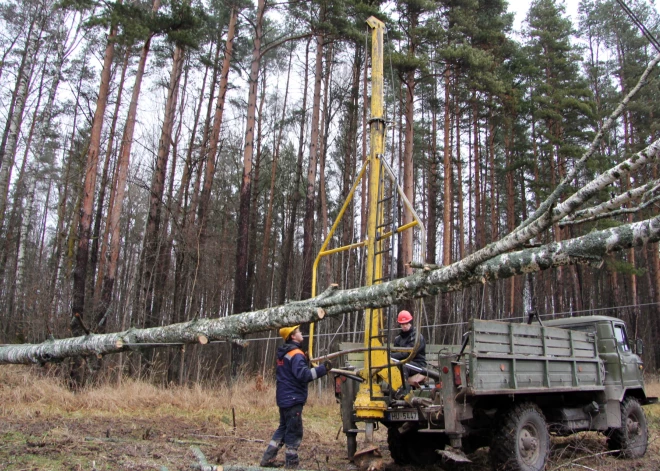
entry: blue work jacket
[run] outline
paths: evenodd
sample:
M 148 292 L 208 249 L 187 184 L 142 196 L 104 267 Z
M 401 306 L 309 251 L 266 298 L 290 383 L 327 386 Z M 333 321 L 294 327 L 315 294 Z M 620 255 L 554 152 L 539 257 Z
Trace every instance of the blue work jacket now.
M 276 379 L 276 399 L 278 407 L 283 408 L 287 408 L 296 405 L 305 405 L 308 394 L 308 383 L 327 374 L 326 368 L 322 365 L 312 368 L 308 367 L 308 362 L 306 356 L 297 343 L 290 341 L 278 347 L 277 354 Z

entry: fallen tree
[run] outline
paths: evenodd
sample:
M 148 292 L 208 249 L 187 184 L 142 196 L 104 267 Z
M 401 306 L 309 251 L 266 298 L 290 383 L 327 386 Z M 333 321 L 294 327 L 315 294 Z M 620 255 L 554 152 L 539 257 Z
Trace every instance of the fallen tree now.
M 382 307 L 406 300 L 459 290 L 471 285 L 576 263 L 600 264 L 606 255 L 618 251 L 660 241 L 660 215 L 650 219 L 588 234 L 578 238 L 499 255 L 480 264 L 460 277 L 454 276 L 455 266 L 435 268 L 428 266 L 411 276 L 368 287 L 340 290 L 335 284 L 315 298 L 266 309 L 215 319 L 202 319 L 150 329 L 135 329 L 109 334 L 91 334 L 79 337 L 47 341 L 40 344 L 26 344 L 0 347 L 0 364 L 19 363 L 25 364 L 53 362 L 74 356 L 102 355 L 166 344 L 205 343 L 210 340 L 238 339 L 243 335 L 301 323 L 316 321 L 327 316 L 335 316 L 371 307 Z
M 326 316 L 335 316 L 368 308 L 383 307 L 404 301 L 462 289 L 471 285 L 565 265 L 583 263 L 600 265 L 605 256 L 611 253 L 660 241 L 660 217 L 657 212 L 645 220 L 591 233 L 584 236 L 535 248 L 519 250 L 525 244 L 539 237 L 555 224 L 569 224 L 591 220 L 602 215 L 615 216 L 623 204 L 642 198 L 637 207 L 625 209 L 626 215 L 655 207 L 660 187 L 655 181 L 637 190 L 633 190 L 599 203 L 589 210 L 581 210 L 582 206 L 616 182 L 621 182 L 632 173 L 657 160 L 660 153 L 660 140 L 651 143 L 648 147 L 590 180 L 571 195 L 562 200 L 569 188 L 578 181 L 589 160 L 596 152 L 603 137 L 611 130 L 633 96 L 642 88 L 660 60 L 660 53 L 649 64 L 636 85 L 624 98 L 599 131 L 589 147 L 551 194 L 527 220 L 501 239 L 446 267 L 427 266 L 414 275 L 373 286 L 343 290 L 334 285 L 317 297 L 257 311 L 216 319 L 201 319 L 155 328 L 135 329 L 109 334 L 93 334 L 58 340 L 53 339 L 39 344 L 25 344 L 0 347 L 0 364 L 20 363 L 24 364 L 54 362 L 70 357 L 108 354 L 170 344 L 206 343 L 210 340 L 239 340 L 243 335 L 319 320 Z

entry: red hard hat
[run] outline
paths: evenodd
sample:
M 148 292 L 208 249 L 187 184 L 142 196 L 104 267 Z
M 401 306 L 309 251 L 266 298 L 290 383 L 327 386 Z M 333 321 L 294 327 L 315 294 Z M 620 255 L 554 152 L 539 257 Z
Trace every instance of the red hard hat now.
M 400 311 L 397 317 L 397 322 L 400 324 L 405 324 L 410 323 L 413 319 L 413 318 L 410 312 L 406 310 L 401 310 L 403 311 Z

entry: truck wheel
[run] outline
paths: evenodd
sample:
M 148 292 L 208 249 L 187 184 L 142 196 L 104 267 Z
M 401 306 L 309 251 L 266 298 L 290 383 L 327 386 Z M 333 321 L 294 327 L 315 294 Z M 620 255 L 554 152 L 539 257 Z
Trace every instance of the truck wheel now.
M 500 425 L 493 437 L 490 449 L 490 458 L 493 469 L 500 471 L 540 471 L 544 469 L 545 463 L 550 447 L 549 434 L 544 416 L 540 409 L 533 403 L 525 403 L 514 407 L 502 416 L 498 422 Z
M 398 425 L 392 425 L 388 427 L 388 436 L 387 438 L 389 451 L 394 462 L 399 465 L 407 465 L 412 464 L 411 459 L 410 451 L 407 445 L 408 440 L 405 435 L 402 435 L 398 430 Z
M 357 449 L 357 432 L 348 432 L 348 430 L 354 430 L 357 428 L 355 420 L 354 422 L 353 406 L 359 387 L 359 383 L 353 380 L 348 379 L 341 383 L 341 391 L 340 408 L 342 420 L 342 426 L 346 436 L 347 442 L 347 455 L 349 460 L 352 459 Z
M 607 443 L 610 450 L 617 450 L 617 456 L 627 458 L 639 458 L 643 457 L 646 451 L 648 442 L 648 434 L 647 423 L 644 411 L 638 401 L 632 397 L 628 397 L 621 404 L 621 419 L 622 425 L 620 428 L 612 429 L 608 437 Z
M 408 431 L 402 435 L 399 431 L 399 425 L 390 425 L 388 428 L 388 445 L 392 458 L 396 464 L 401 465 L 430 466 L 438 462 L 440 457 L 435 450 L 444 448 L 447 441 L 445 435 L 420 433 L 415 430 Z

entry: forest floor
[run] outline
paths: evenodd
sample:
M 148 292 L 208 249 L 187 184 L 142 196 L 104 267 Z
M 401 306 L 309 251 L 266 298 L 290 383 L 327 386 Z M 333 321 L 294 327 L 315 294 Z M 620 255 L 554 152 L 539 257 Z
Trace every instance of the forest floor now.
M 73 394 L 57 379 L 45 376 L 33 368 L 9 365 L 0 367 L 0 470 L 160 470 L 164 467 L 171 471 L 189 469 L 197 461 L 190 447 L 198 445 L 210 464 L 233 464 L 256 465 L 278 421 L 278 411 L 274 404 L 274 385 L 260 379 L 244 381 L 230 389 L 226 387 L 158 388 L 143 382 L 126 381 L 120 385 L 108 385 Z M 649 448 L 644 459 L 620 460 L 608 455 L 604 437 L 595 433 L 582 433 L 569 438 L 552 438 L 553 450 L 546 470 L 660 471 L 660 404 L 645 407 L 649 422 Z M 345 441 L 335 398 L 330 390 L 318 394 L 310 389 L 310 399 L 304 411 L 305 436 L 300 451 L 301 469 L 323 471 L 355 469 L 345 457 Z M 378 430 L 377 435 L 378 445 L 384 457 L 385 471 L 400 471 L 411 469 L 394 465 L 387 450 L 385 430 Z M 470 455 L 474 463 L 464 467 L 464 471 L 484 471 L 489 469 L 487 448 Z M 660 384 L 654 380 L 649 386 L 649 394 L 660 396 Z M 439 465 L 430 469 L 441 470 Z

